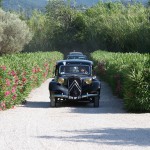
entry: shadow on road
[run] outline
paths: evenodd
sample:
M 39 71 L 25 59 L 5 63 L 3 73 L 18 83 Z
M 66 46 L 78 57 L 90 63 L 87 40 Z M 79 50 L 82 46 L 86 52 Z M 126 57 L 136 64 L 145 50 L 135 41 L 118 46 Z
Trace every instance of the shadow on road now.
M 102 82 L 102 86 L 100 102 L 100 107 L 98 108 L 94 108 L 92 103 L 77 103 L 69 104 L 70 103 L 66 104 L 70 106 L 75 106 L 70 109 L 70 112 L 77 113 L 84 113 L 88 114 L 105 113 L 105 114 L 108 113 L 114 114 L 119 113 L 127 113 L 124 108 L 123 101 L 124 100 L 120 99 L 113 95 L 111 90 L 109 86 L 104 82 Z M 61 106 L 63 106 L 62 104 Z
M 100 107 L 98 108 L 94 108 L 93 103 L 81 102 L 70 101 L 68 102 L 63 102 L 57 103 L 57 107 L 55 108 L 50 108 L 50 102 L 45 99 L 41 96 L 40 97 L 41 100 L 38 99 L 34 101 L 33 100 L 27 101 L 27 102 L 24 106 L 24 107 L 31 108 L 44 108 L 57 109 L 67 107 L 71 108 L 68 111 L 71 113 L 84 113 L 88 114 L 109 113 L 115 114 L 118 113 L 126 113 L 126 112 L 123 107 L 123 101 L 122 99 L 118 99 L 117 97 L 113 95 L 111 90 L 109 86 L 104 82 L 102 82 L 102 86 L 100 102 Z M 48 98 L 48 95 L 47 96 Z
M 51 139 L 53 140 L 54 139 L 62 141 L 79 142 L 95 143 L 100 144 L 100 143 L 105 144 L 111 145 L 134 146 L 146 146 L 144 147 L 150 146 L 149 138 L 150 136 L 150 128 L 131 128 L 119 129 L 103 128 L 105 129 L 100 129 L 94 130 L 96 129 L 90 130 L 84 130 L 60 131 L 60 136 L 46 135 L 42 136 L 38 136 L 38 138 Z M 69 135 L 67 136 L 63 136 L 63 134 L 65 135 Z
M 93 114 L 106 113 L 104 114 L 109 113 L 113 114 L 120 113 L 126 113 L 126 111 L 124 109 L 123 100 L 118 98 L 112 94 L 112 92 L 110 88 L 107 83 L 103 82 L 102 81 L 102 86 L 100 102 L 100 107 L 98 108 L 94 108 L 93 103 L 75 102 L 61 103 L 56 106 L 61 107 L 71 107 L 70 112 L 73 113 L 80 113 Z
M 34 101 L 27 101 L 25 105 L 23 105 L 23 107 L 34 108 L 49 108 L 50 106 L 50 102 Z

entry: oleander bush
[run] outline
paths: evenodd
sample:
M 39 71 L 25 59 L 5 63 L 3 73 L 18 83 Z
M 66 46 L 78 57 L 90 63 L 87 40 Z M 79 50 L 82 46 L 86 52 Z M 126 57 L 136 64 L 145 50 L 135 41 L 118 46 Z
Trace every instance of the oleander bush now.
M 10 54 L 18 52 L 22 50 L 26 44 L 30 43 L 29 42 L 32 38 L 32 34 L 29 29 L 25 21 L 21 20 L 18 15 L 8 12 L 6 12 L 1 9 L 0 10 L 0 55 L 5 54 Z
M 137 112 L 150 112 L 150 84 L 149 86 L 150 80 L 150 56 L 149 54 L 129 53 L 117 53 L 101 51 L 100 50 L 92 53 L 91 52 L 91 56 L 96 65 L 96 68 L 95 68 L 97 72 L 100 76 L 100 78 L 108 82 L 111 86 L 114 94 L 119 96 L 123 98 L 124 100 L 125 107 L 128 111 Z
M 1 57 L 0 58 L 0 110 L 4 110 L 8 108 L 11 108 L 18 104 L 21 104 L 28 95 L 30 91 L 34 88 L 38 86 L 47 79 L 47 78 L 52 77 L 55 64 L 56 61 L 62 59 L 63 57 L 62 53 L 56 52 L 38 52 L 36 53 L 30 53 L 18 54 L 8 55 Z

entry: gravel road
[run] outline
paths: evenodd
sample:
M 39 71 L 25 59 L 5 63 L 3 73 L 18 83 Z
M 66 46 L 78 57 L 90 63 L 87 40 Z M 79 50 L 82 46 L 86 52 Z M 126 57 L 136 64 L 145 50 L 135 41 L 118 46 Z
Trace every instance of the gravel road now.
M 106 83 L 102 82 L 102 87 L 100 104 L 100 108 L 93 108 L 92 104 L 78 103 L 65 104 L 61 104 L 59 108 L 49 108 L 49 96 L 48 87 L 49 79 L 38 88 L 32 91 L 27 100 L 27 104 L 25 105 L 15 107 L 15 109 L 5 110 L 7 111 L 0 112 L 0 150 L 150 150 L 150 113 L 140 114 L 131 114 L 124 111 L 123 106 L 122 100 L 117 98 L 113 96 L 110 89 Z

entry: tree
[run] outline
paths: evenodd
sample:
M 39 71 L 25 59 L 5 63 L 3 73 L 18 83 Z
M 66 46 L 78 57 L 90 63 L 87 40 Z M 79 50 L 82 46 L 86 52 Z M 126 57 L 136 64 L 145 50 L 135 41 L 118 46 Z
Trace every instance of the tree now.
M 2 0 L 0 0 L 0 9 L 2 6 Z
M 8 12 L 6 12 L 1 9 L 0 10 L 0 55 L 5 54 L 10 54 L 22 51 L 24 46 L 29 43 L 29 42 L 32 38 L 32 35 L 25 21 L 20 20 L 19 16 L 15 14 Z
M 83 47 L 85 40 L 85 30 L 86 26 L 84 18 L 84 12 L 76 8 L 75 4 L 72 5 L 71 1 L 68 0 L 65 4 L 65 2 L 61 0 L 56 0 L 58 1 L 52 0 L 54 1 L 50 1 L 46 8 L 47 16 L 49 24 L 49 42 L 50 40 L 53 48 L 54 46 L 54 49 L 58 49 L 63 51 L 65 50 L 66 52 L 71 50 L 78 49 L 83 49 Z
M 47 19 L 45 14 L 39 11 L 35 10 L 32 13 L 32 17 L 31 15 L 27 22 L 34 35 L 31 42 L 27 45 L 26 46 L 24 50 L 26 52 L 45 51 L 46 51 L 50 48 L 48 48 L 49 42 L 47 37 L 47 33 L 49 26 L 47 24 Z

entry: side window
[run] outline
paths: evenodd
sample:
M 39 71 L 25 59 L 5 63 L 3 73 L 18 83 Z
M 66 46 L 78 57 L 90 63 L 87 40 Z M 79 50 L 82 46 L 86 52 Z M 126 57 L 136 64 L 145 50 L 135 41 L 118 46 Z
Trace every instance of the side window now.
M 54 77 L 57 82 L 58 78 L 58 68 L 56 66 L 55 73 Z
M 55 76 L 59 75 L 58 74 L 58 68 L 56 66 L 55 72 Z
M 94 67 L 93 65 L 91 68 L 91 73 L 94 77 L 96 74 Z
M 58 73 L 62 74 L 65 74 L 66 72 L 66 70 L 64 66 L 61 66 L 59 70 L 61 71 Z

